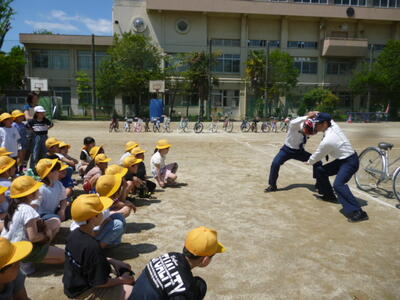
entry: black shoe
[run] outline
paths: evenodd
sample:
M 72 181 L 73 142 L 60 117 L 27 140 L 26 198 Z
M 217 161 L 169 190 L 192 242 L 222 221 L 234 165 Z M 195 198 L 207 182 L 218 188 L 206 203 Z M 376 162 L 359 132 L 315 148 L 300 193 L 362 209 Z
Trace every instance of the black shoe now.
M 348 217 L 348 221 L 353 223 L 358 222 L 365 221 L 369 219 L 369 218 L 366 212 L 360 209 L 360 210 L 354 212 Z
M 266 192 L 273 192 L 277 191 L 277 186 L 270 185 L 263 191 Z
M 324 201 L 332 203 L 337 204 L 339 203 L 335 195 L 321 195 L 323 196 L 318 196 L 316 197 Z
M 315 193 L 316 192 L 319 194 L 321 194 L 318 183 L 317 182 L 314 186 Z

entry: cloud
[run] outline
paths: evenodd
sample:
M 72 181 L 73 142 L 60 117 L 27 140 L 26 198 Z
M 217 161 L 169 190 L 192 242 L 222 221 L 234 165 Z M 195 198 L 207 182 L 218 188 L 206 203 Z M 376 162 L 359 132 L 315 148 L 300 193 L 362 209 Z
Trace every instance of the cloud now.
M 71 24 L 63 23 L 43 22 L 39 22 L 27 20 L 25 20 L 25 23 L 31 26 L 36 30 L 47 29 L 45 30 L 54 31 L 62 31 L 66 32 L 71 31 L 79 31 L 79 29 L 75 26 Z
M 112 32 L 112 24 L 111 20 L 103 19 L 97 19 L 85 18 L 86 17 L 78 19 L 92 32 L 98 34 L 111 34 Z

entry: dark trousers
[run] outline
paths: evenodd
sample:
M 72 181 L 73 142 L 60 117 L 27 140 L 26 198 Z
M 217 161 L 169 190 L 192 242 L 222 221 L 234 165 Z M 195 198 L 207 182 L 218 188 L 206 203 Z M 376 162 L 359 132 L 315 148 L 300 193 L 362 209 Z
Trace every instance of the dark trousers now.
M 337 159 L 327 164 L 316 167 L 316 173 L 317 179 L 319 183 L 319 187 L 321 194 L 328 196 L 334 196 L 333 190 L 334 190 L 336 193 L 340 202 L 343 206 L 343 210 L 345 214 L 349 214 L 353 212 L 362 209 L 359 203 L 351 192 L 347 184 L 347 183 L 357 171 L 359 167 L 359 159 L 356 153 L 349 157 L 341 160 Z M 333 176 L 336 175 L 336 178 L 333 184 L 333 189 L 332 188 L 331 184 L 329 180 L 329 176 Z
M 292 159 L 304 162 L 308 161 L 311 154 L 303 149 L 299 150 L 293 149 L 285 145 L 284 145 L 275 157 L 271 165 L 269 176 L 269 185 L 276 186 L 280 168 L 286 161 Z M 313 167 L 313 178 L 316 178 L 315 173 L 316 168 L 322 164 L 321 162 L 317 162 Z M 318 178 L 317 181 L 318 184 Z

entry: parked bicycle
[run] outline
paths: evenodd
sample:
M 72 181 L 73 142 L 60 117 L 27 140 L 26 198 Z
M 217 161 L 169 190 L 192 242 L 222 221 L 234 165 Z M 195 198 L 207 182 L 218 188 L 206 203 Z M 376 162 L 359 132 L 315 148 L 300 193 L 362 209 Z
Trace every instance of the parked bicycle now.
M 365 191 L 370 191 L 379 188 L 380 183 L 385 183 L 392 180 L 392 186 L 394 195 L 400 202 L 400 166 L 396 168 L 392 173 L 391 171 L 393 166 L 400 161 L 400 156 L 391 161 L 389 155 L 389 151 L 393 148 L 393 144 L 382 142 L 376 147 L 369 147 L 363 150 L 359 156 L 360 164 L 359 169 L 355 175 L 355 181 L 358 188 Z
M 133 123 L 133 119 L 131 118 L 129 118 L 125 117 L 124 130 L 126 132 L 130 132 L 131 130 L 131 124 Z
M 152 122 L 153 124 L 152 128 L 153 132 L 160 132 L 160 118 L 158 117 L 154 118 L 152 118 Z
M 204 126 L 201 120 L 200 115 L 198 119 L 195 123 L 193 129 L 195 133 L 201 133 L 203 130 Z
M 286 117 L 286 118 L 281 120 L 279 129 L 282 133 L 283 132 L 287 133 L 288 132 L 290 120 L 291 120 L 290 117 Z
M 189 121 L 187 117 L 181 117 L 181 119 L 179 125 L 179 130 L 185 132 L 187 132 L 188 124 L 189 126 Z
M 212 133 L 217 133 L 218 127 L 218 120 L 215 120 L 215 119 L 211 121 L 208 127 L 208 131 Z
M 262 132 L 267 133 L 272 131 L 273 132 L 277 133 L 278 128 L 277 127 L 277 122 L 276 118 L 272 118 L 268 121 L 266 121 L 262 123 L 261 128 Z
M 231 133 L 233 130 L 233 122 L 230 117 L 233 114 L 231 113 L 230 112 L 230 116 L 228 116 L 226 115 L 224 119 L 223 128 L 225 131 Z
M 163 127 L 163 132 L 166 133 L 164 132 L 170 133 L 171 131 L 170 122 L 171 124 L 170 119 L 168 116 L 164 115 L 163 118 L 164 116 Z
M 135 118 L 135 122 L 133 128 L 134 132 L 138 132 L 136 133 L 142 132 L 144 126 L 143 126 L 144 124 L 143 120 L 140 118 Z
M 111 133 L 112 131 L 117 132 L 119 131 L 119 122 L 117 118 L 115 117 L 113 117 L 109 126 L 109 132 Z
M 242 132 L 248 132 L 250 129 L 251 125 L 249 121 L 245 119 L 246 120 L 242 120 L 242 122 L 240 126 L 241 133 Z

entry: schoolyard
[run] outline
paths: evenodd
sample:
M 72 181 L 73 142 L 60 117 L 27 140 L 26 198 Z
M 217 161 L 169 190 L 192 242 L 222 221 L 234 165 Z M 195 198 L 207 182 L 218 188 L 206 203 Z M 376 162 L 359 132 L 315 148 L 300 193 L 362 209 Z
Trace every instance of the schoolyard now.
M 106 153 L 116 163 L 123 152 L 124 144 L 129 140 L 135 140 L 145 149 L 147 170 L 150 174 L 149 162 L 158 138 L 167 138 L 173 145 L 166 162 L 179 162 L 178 181 L 187 184 L 179 188 L 169 188 L 156 193 L 157 200 L 142 200 L 137 202 L 138 212 L 128 218 L 127 232 L 120 247 L 106 252 L 110 256 L 130 262 L 137 277 L 149 259 L 169 251 L 181 251 L 187 231 L 198 226 L 204 225 L 218 230 L 219 238 L 229 251 L 214 257 L 212 262 L 206 269 L 193 269 L 194 274 L 204 277 L 208 284 L 207 300 L 234 299 L 400 299 L 400 210 L 394 207 L 397 201 L 379 193 L 373 195 L 358 191 L 353 180 L 349 184 L 355 194 L 364 204 L 370 218 L 367 222 L 352 224 L 339 212 L 341 205 L 328 203 L 317 199 L 313 190 L 314 183 L 311 167 L 296 161 L 287 162 L 281 169 L 278 185 L 279 191 L 268 194 L 262 192 L 266 186 L 270 163 L 284 141 L 285 133 L 239 133 L 240 123 L 235 123 L 234 133 L 178 133 L 174 124 L 174 133 L 108 133 L 108 122 L 89 122 L 66 121 L 57 122 L 48 134 L 72 144 L 71 154 L 78 159 L 84 136 L 93 136 L 98 145 L 104 145 Z M 395 147 L 390 154 L 400 156 L 400 123 L 352 124 L 341 123 L 348 137 L 358 152 L 381 141 L 394 143 Z M 33 276 L 27 279 L 28 295 L 33 299 L 66 299 L 63 293 L 61 266 L 41 265 Z M 64 247 L 69 225 L 66 221 L 56 241 L 57 246 Z M 322 138 L 320 134 L 311 138 L 305 147 L 312 153 Z

